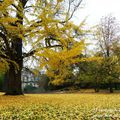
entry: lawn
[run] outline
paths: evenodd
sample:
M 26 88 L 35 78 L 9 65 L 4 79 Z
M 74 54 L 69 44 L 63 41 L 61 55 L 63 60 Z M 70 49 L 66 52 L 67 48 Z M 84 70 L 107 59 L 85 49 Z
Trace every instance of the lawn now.
M 120 94 L 98 94 L 92 93 L 94 94 L 86 93 L 82 93 L 80 94 L 26 94 L 23 96 L 5 96 L 1 94 L 0 95 L 0 120 L 120 120 Z

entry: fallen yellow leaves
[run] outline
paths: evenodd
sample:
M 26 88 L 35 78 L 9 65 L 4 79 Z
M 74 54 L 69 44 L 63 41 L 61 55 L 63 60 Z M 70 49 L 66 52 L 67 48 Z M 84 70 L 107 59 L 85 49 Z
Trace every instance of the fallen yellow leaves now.
M 119 120 L 120 118 L 120 95 L 118 94 L 33 94 L 35 95 L 30 94 L 29 95 L 19 96 L 6 96 L 0 95 L 0 120 L 104 120 L 113 120 L 111 119 Z

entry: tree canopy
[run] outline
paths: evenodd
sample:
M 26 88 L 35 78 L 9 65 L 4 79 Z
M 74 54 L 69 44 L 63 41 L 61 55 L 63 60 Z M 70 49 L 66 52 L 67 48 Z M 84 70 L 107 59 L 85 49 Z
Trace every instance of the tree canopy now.
M 74 24 L 74 23 L 70 21 L 74 13 L 81 4 L 82 0 L 70 0 L 66 1 L 62 0 L 45 0 L 41 1 L 35 0 L 34 1 L 28 0 L 4 0 L 0 2 L 0 66 L 0 70 L 5 72 L 7 67 L 7 82 L 8 94 L 12 94 L 13 90 L 17 94 L 16 88 L 12 84 L 13 82 L 19 85 L 19 89 L 21 82 L 21 71 L 23 67 L 24 59 L 28 57 L 32 56 L 40 61 L 40 67 L 46 67 L 48 71 L 59 71 L 58 75 L 62 76 L 65 70 L 62 69 L 67 69 L 70 65 L 74 63 L 78 60 L 77 56 L 81 53 L 84 48 L 84 32 L 83 28 L 84 24 L 84 21 L 78 26 Z M 24 48 L 30 45 L 30 51 L 25 51 Z

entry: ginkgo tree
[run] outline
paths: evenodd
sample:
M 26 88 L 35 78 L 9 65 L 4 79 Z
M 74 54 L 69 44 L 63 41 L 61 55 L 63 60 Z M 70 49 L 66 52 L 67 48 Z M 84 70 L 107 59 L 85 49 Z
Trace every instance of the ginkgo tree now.
M 49 77 L 50 79 L 51 77 L 51 83 L 57 85 L 63 84 L 65 81 L 66 77 L 69 77 L 72 73 L 71 69 L 71 65 L 75 64 L 76 63 L 80 62 L 80 60 L 78 56 L 83 52 L 84 46 L 84 41 L 82 41 L 78 43 L 75 43 L 73 47 L 70 50 L 66 49 L 61 50 L 57 51 L 53 50 L 54 49 L 49 49 L 49 50 L 45 48 L 43 51 L 40 51 L 35 54 L 38 55 L 41 59 L 40 64 L 41 65 L 37 67 L 40 68 L 42 68 L 43 70 L 43 68 L 47 70 L 47 73 L 46 73 Z
M 0 71 L 7 73 L 5 78 L 6 84 L 6 94 L 11 95 L 16 95 L 23 94 L 21 87 L 21 71 L 23 67 L 24 59 L 31 56 L 37 57 L 40 62 L 39 63 L 38 68 L 46 68 L 48 76 L 52 76 L 56 75 L 55 78 L 56 80 L 61 81 L 69 73 L 69 69 L 70 65 L 75 63 L 79 61 L 77 56 L 82 53 L 82 51 L 84 48 L 84 35 L 86 31 L 83 30 L 84 20 L 80 25 L 76 25 L 70 21 L 74 13 L 81 4 L 82 0 L 26 0 L 0 0 Z M 22 49 L 28 46 L 28 45 L 31 46 L 31 50 L 26 52 Z M 59 72 L 56 74 L 54 73 Z

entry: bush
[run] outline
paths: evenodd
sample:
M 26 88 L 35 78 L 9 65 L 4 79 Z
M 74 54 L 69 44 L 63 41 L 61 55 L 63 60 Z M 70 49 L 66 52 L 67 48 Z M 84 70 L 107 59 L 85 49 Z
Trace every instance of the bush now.
M 33 91 L 37 88 L 32 86 L 32 85 L 26 85 L 24 89 L 24 92 L 27 93 L 33 92 Z

